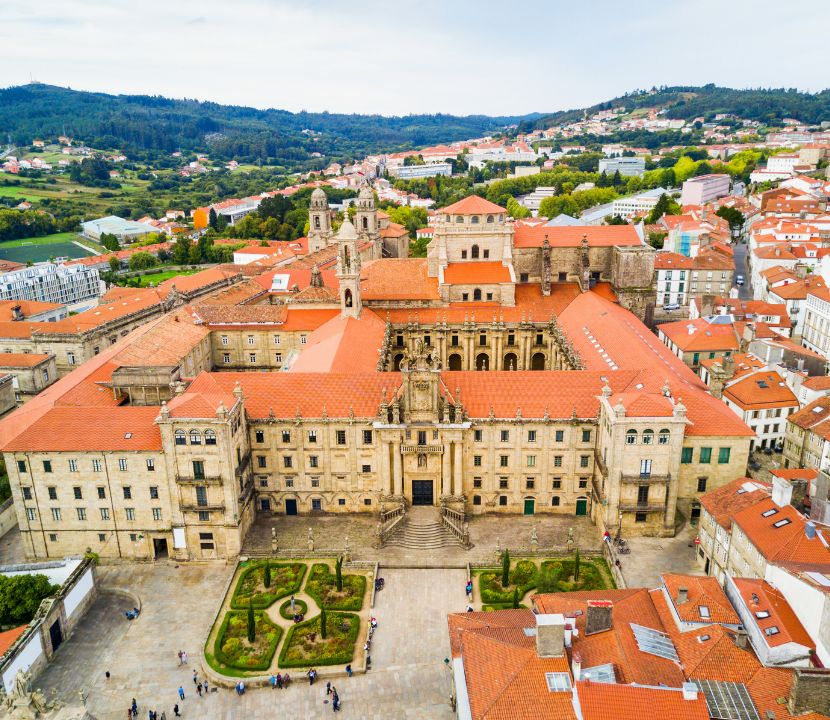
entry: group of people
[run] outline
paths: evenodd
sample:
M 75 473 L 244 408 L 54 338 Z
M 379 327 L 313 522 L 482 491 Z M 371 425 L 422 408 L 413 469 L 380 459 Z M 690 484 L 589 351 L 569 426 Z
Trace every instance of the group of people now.
M 137 717 L 138 711 L 137 699 L 133 698 L 130 706 L 128 709 L 128 720 L 133 720 Z M 163 711 L 160 715 L 156 710 L 148 710 L 148 720 L 166 720 L 166 715 Z
M 128 620 L 132 620 L 138 618 L 140 611 L 136 606 L 131 610 L 125 611 L 125 615 Z
M 293 621 L 296 625 L 304 620 L 304 614 L 298 612 L 293 614 Z
M 290 675 L 286 672 L 284 675 L 279 673 L 275 675 L 272 674 L 270 678 L 270 684 L 272 689 L 282 689 L 288 686 L 291 681 Z
M 306 674 L 309 680 L 309 685 L 313 685 L 313 684 L 316 679 L 318 674 L 316 670 L 310 667 Z
M 245 692 L 245 685 L 243 680 L 239 680 L 235 687 L 236 694 L 242 696 Z
M 177 654 L 178 655 L 179 665 L 180 666 L 188 663 L 188 656 L 187 651 L 179 650 Z
M 336 712 L 340 710 L 340 699 L 338 693 L 336 689 L 331 683 L 332 682 L 327 682 L 326 687 L 326 692 L 327 696 L 331 698 L 332 706 L 333 711 Z

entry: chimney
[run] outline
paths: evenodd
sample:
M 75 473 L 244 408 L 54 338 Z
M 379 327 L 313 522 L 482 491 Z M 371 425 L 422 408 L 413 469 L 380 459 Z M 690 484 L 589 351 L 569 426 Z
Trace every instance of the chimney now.
M 586 627 L 585 632 L 586 636 L 605 631 L 610 630 L 612 626 L 612 615 L 613 603 L 610 601 L 599 600 L 595 601 L 588 601 L 587 606 Z
M 830 670 L 823 668 L 795 667 L 793 680 L 787 705 L 790 714 L 795 715 L 811 711 L 825 715 L 830 714 Z
M 12 317 L 12 321 L 20 321 L 24 320 L 24 316 L 20 305 L 15 305 L 11 307 Z
M 734 637 L 734 645 L 739 648 L 745 649 L 747 646 L 747 633 L 739 631 L 737 631 Z
M 682 687 L 683 699 L 691 701 L 697 700 L 698 694 L 698 689 L 697 685 L 693 682 L 683 682 Z
M 581 654 L 577 651 L 572 652 L 572 672 L 574 681 L 579 681 L 581 678 Z
M 565 619 L 563 614 L 538 614 L 536 618 L 536 637 L 537 653 L 539 657 L 563 657 L 565 653 Z
M 773 488 L 772 489 L 772 501 L 779 507 L 786 507 L 791 503 L 793 489 L 791 483 L 788 481 L 773 474 L 772 479 Z
M 685 587 L 679 587 L 677 593 L 676 604 L 679 605 L 686 603 L 688 600 L 688 589 Z

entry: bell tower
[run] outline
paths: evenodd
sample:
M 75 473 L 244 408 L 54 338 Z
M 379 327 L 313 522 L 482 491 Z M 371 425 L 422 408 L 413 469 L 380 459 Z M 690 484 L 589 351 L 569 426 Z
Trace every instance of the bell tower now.
M 383 254 L 383 242 L 380 236 L 377 210 L 375 206 L 374 193 L 369 185 L 364 185 L 359 192 L 356 204 L 356 210 L 354 218 L 354 224 L 359 238 L 373 241 L 373 259 L 380 259 Z
M 311 194 L 309 210 L 309 226 L 308 237 L 310 254 L 324 248 L 330 243 L 332 235 L 331 223 L 327 198 L 322 188 L 316 188 Z
M 362 307 L 360 288 L 360 280 L 361 262 L 358 247 L 358 235 L 353 225 L 346 216 L 336 236 L 338 247 L 338 257 L 336 275 L 339 281 L 339 290 L 341 305 L 341 314 L 346 317 L 359 318 Z

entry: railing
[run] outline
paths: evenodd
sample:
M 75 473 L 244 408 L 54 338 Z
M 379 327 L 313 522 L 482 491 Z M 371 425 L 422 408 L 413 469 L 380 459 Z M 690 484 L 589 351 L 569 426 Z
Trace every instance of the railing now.
M 405 454 L 419 453 L 430 454 L 435 454 L 442 453 L 444 449 L 443 445 L 429 445 L 407 444 L 405 445 L 401 445 L 401 452 Z
M 225 507 L 225 502 L 217 502 L 215 503 L 210 503 L 202 505 L 194 503 L 182 503 L 180 506 L 180 510 L 188 512 L 215 511 L 224 511 Z
M 631 484 L 648 484 L 665 483 L 669 481 L 670 477 L 667 475 L 643 474 L 623 474 L 621 477 L 621 482 Z
M 440 512 L 442 523 L 446 529 L 450 531 L 466 548 L 470 548 L 469 531 L 466 521 L 466 514 L 462 511 L 457 510 L 446 505 L 441 505 Z
M 250 463 L 252 454 L 250 448 L 242 457 L 237 468 L 235 472 L 238 477 L 243 474 Z
M 221 484 L 223 480 L 222 476 L 204 476 L 198 477 L 194 476 L 176 475 L 176 482 L 182 484 L 193 484 L 197 485 L 204 484 Z
M 405 503 L 401 502 L 386 510 L 382 510 L 379 514 L 379 520 L 377 534 L 378 538 L 376 543 L 381 549 L 399 523 L 403 522 L 406 511 Z
M 664 505 L 660 503 L 637 502 L 633 503 L 630 502 L 626 503 L 620 503 L 619 510 L 623 512 L 635 511 L 636 512 L 655 512 L 664 510 Z

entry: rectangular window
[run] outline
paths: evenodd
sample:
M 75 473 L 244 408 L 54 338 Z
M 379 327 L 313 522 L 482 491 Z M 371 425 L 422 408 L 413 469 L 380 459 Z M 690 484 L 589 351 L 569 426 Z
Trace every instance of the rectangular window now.
M 264 431 L 260 430 L 256 430 L 258 431 L 255 431 L 255 442 L 260 443 L 264 443 Z
M 530 467 L 535 467 L 536 465 L 536 456 L 534 455 L 531 455 L 527 456 L 527 466 Z
M 556 490 L 557 489 L 561 489 L 561 480 L 557 479 L 556 479 L 552 481 L 552 489 Z
M 208 502 L 207 497 L 207 490 L 206 486 L 196 486 L 195 488 L 196 502 L 197 506 L 207 506 Z
M 131 491 L 131 487 L 129 486 L 124 486 L 123 489 L 123 495 L 124 499 L 130 499 L 132 498 Z
M 155 463 L 153 458 L 147 458 L 146 461 L 146 467 L 148 472 L 154 472 L 155 470 Z
M 52 473 L 52 462 L 49 460 L 44 460 L 43 463 L 43 471 L 46 473 Z
M 35 521 L 36 519 L 36 512 L 34 508 L 28 508 L 26 509 L 27 519 L 30 521 Z
M 707 478 L 703 477 L 699 477 L 697 483 L 697 492 L 701 493 L 706 491 L 707 482 Z
M 158 499 L 159 495 L 157 486 L 150 486 L 149 489 L 150 498 L 153 499 Z
M 280 345 L 281 343 L 281 337 L 278 335 L 274 335 L 273 338 L 274 345 Z
M 27 486 L 23 486 L 25 487 L 21 487 L 22 495 L 24 500 L 31 500 L 32 498 L 31 488 Z
M 257 456 L 257 466 L 260 468 L 266 468 L 267 466 L 267 461 L 266 456 Z
M 555 442 L 560 443 L 564 441 L 564 431 L 562 430 L 556 430 L 555 433 Z
M 363 464 L 362 467 L 362 472 L 365 473 L 370 473 L 371 471 L 371 465 Z
M 582 455 L 581 457 L 580 455 L 580 466 L 581 468 L 585 468 L 589 467 L 590 456 L 586 455 Z
M 346 430 L 336 430 L 335 435 L 336 433 L 336 445 L 346 445 Z
M 193 475 L 195 479 L 203 479 L 205 476 L 204 465 L 204 461 L 192 461 Z
M 555 455 L 557 456 L 554 456 L 554 466 L 557 467 L 562 467 L 563 461 L 563 456 L 559 455 Z
M 283 456 L 283 462 L 284 468 L 292 468 L 293 466 L 293 461 L 291 456 Z
M 92 468 L 94 472 L 101 472 L 102 467 L 101 462 L 99 459 L 93 459 L 92 462 Z
M 500 478 L 499 483 L 499 488 L 502 489 L 507 489 L 508 487 L 508 479 L 506 478 Z
M 79 500 L 81 500 L 83 496 L 82 495 L 82 491 L 81 487 L 77 486 L 76 486 L 74 487 L 73 488 L 73 493 L 74 499 Z
M 253 364 L 257 362 L 257 358 L 256 353 L 249 353 L 249 362 Z
M 162 515 L 161 508 L 152 508 L 152 512 L 153 520 L 156 521 L 161 521 L 162 519 Z
M 255 339 L 253 335 L 249 335 L 248 337 L 247 335 L 247 341 L 248 345 L 253 346 L 255 343 Z
M 681 453 L 681 464 L 688 464 L 692 463 L 693 459 L 693 448 L 689 447 L 683 447 Z
M 71 472 L 78 472 L 78 467 L 77 460 L 71 458 L 68 462 L 69 470 Z
M 110 519 L 110 512 L 109 508 L 100 508 L 100 511 L 101 519 L 107 521 Z
M 530 478 L 528 478 L 526 482 L 526 489 L 531 490 L 535 488 L 535 480 Z
M 427 445 L 427 435 L 426 431 L 418 431 L 417 436 L 417 445 Z
M 474 430 L 474 441 L 477 442 L 482 442 L 483 434 L 482 430 L 478 429 Z
M 291 435 L 290 430 L 282 430 L 281 434 L 282 442 L 285 443 L 289 443 L 291 440 Z
M 127 460 L 124 458 L 120 458 L 118 461 L 119 471 L 126 472 L 127 470 Z
M 363 445 L 371 445 L 373 442 L 373 430 L 363 430 Z
M 500 467 L 508 467 L 509 465 L 509 456 L 505 455 L 501 455 L 500 457 L 500 461 L 499 463 Z
M 48 496 L 50 500 L 56 500 L 57 498 L 57 494 L 56 487 L 54 486 L 50 486 L 47 488 L 48 492 Z
M 318 461 L 318 457 L 314 455 L 310 456 L 309 457 L 309 466 L 312 468 L 317 468 L 319 465 Z
M 643 523 L 647 521 L 647 513 L 643 512 L 639 512 L 635 513 L 635 522 L 639 523 Z
M 97 486 L 97 495 L 99 499 L 106 499 L 106 491 L 105 487 L 103 487 L 99 486 L 98 488 Z
M 274 355 L 275 364 L 276 363 L 282 363 L 282 353 L 277 351 Z
M 309 430 L 308 433 L 308 442 L 311 443 L 316 443 L 317 441 L 317 431 L 315 430 Z
M 728 464 L 730 461 L 731 451 L 731 447 L 723 447 L 719 448 L 718 457 L 718 464 Z
M 198 520 L 202 522 L 208 522 L 210 519 L 210 512 L 208 511 L 198 511 Z
M 702 464 L 710 464 L 711 460 L 712 449 L 708 447 L 701 447 L 699 451 L 699 462 Z
M 223 364 L 230 364 L 231 360 L 231 358 L 230 353 L 223 353 Z
M 532 443 L 537 441 L 537 431 L 535 430 L 529 430 L 527 436 L 527 440 Z
M 51 512 L 53 520 L 54 521 L 61 521 L 61 509 L 59 508 L 51 508 Z
M 18 472 L 22 473 L 26 473 L 27 471 L 26 461 L 24 460 L 18 460 L 17 463 Z
M 87 519 L 86 512 L 86 508 L 76 508 L 77 516 L 79 521 L 84 521 Z
M 473 459 L 474 461 L 474 466 L 477 467 L 481 467 L 482 465 L 482 456 L 478 455 L 475 455 Z
M 587 430 L 583 429 L 582 432 L 582 442 L 585 443 L 591 442 L 591 430 Z
M 311 478 L 311 484 L 312 488 L 318 488 L 320 484 L 320 482 L 319 478 Z
M 500 438 L 501 442 L 509 442 L 509 430 L 501 430 L 500 434 Z
M 229 344 L 229 340 L 228 336 L 223 335 L 222 337 L 221 335 L 221 343 L 223 346 L 227 346 Z
M 474 488 L 480 489 L 482 486 L 482 480 L 479 476 L 473 479 Z

